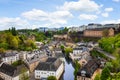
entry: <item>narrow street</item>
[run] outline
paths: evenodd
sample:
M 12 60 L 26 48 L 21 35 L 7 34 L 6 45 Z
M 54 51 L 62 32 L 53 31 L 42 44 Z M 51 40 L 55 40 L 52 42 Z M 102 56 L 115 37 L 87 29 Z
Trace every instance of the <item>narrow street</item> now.
M 108 53 L 104 51 L 100 48 L 95 48 L 97 51 L 104 54 L 111 59 L 114 59 L 112 60 L 116 59 L 114 56 L 109 53 Z

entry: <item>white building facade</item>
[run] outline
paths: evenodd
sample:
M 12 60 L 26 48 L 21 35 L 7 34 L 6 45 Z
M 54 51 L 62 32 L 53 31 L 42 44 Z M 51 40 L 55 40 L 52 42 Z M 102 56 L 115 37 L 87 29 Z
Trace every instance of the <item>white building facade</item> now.
M 19 60 L 20 58 L 19 59 L 19 54 L 15 54 L 13 55 L 2 57 L 2 61 L 7 63 L 10 64 L 14 62 Z
M 35 79 L 47 79 L 47 77 L 51 76 L 55 76 L 57 79 L 58 80 L 64 71 L 64 63 L 63 62 L 61 63 L 60 64 L 57 69 L 52 69 L 53 65 L 51 64 L 49 64 L 51 68 L 51 70 L 48 65 L 48 70 L 43 69 L 45 70 L 38 69 L 35 69 L 34 75 L 35 73 Z M 43 64 L 39 65 L 42 66 L 42 65 Z M 53 61 L 53 63 L 54 63 L 54 62 Z M 54 64 L 54 66 L 55 66 L 55 65 Z

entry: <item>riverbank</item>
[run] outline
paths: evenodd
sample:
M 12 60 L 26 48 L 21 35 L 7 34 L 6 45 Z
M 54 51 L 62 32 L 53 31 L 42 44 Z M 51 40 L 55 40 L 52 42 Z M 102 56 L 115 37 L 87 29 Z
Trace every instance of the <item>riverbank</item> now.
M 66 60 L 64 60 L 65 68 L 64 72 L 60 79 L 61 80 L 74 80 L 74 67 L 71 59 L 67 58 L 63 58 Z

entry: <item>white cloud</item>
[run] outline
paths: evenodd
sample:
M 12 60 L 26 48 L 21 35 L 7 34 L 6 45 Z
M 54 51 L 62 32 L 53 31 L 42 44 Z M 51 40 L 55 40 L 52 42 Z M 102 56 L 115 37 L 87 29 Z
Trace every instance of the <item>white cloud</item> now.
M 62 24 L 67 24 L 67 20 L 68 18 L 72 18 L 74 16 L 68 11 L 55 11 L 57 12 L 50 13 L 49 21 L 53 23 L 51 24 L 57 24 L 55 23 Z
M 109 7 L 110 8 L 105 8 L 103 13 L 100 14 L 104 17 L 109 17 L 109 13 L 113 11 L 113 8 Z
M 58 18 L 66 18 L 73 17 L 73 15 L 68 11 L 56 11 L 52 13 L 50 13 L 51 17 Z
M 28 19 L 31 20 L 39 20 L 43 21 L 47 19 L 48 15 L 47 13 L 41 10 L 33 9 L 30 11 L 22 13 L 22 17 L 23 16 Z
M 67 2 L 65 2 L 63 6 L 57 7 L 59 10 L 68 10 L 66 11 L 73 10 L 71 11 L 76 10 L 83 12 L 92 12 L 99 11 L 99 10 L 102 6 L 103 5 L 98 5 L 98 4 L 91 0 L 80 0 L 76 2 L 75 1 Z
M 0 18 L 0 29 L 2 30 L 7 29 L 12 27 L 16 27 L 18 29 L 23 28 L 27 28 L 29 24 L 27 21 L 28 20 L 22 20 L 22 19 L 18 17 L 14 18 L 2 17 L 4 18 Z
M 120 2 L 120 0 L 112 0 L 115 2 Z
M 81 14 L 80 16 L 79 14 L 79 19 L 82 20 L 94 20 L 98 18 L 98 16 L 97 15 L 85 14 Z
M 118 20 L 106 20 L 101 22 L 101 24 L 109 24 L 116 23 L 120 23 L 120 19 L 116 19 Z
M 54 26 L 57 27 L 59 25 L 67 24 L 67 21 L 68 19 L 73 17 L 73 15 L 68 11 L 60 11 L 50 12 L 46 12 L 41 10 L 35 9 L 32 10 L 27 12 L 22 13 L 22 16 L 29 20 L 42 21 L 46 22 L 46 24 L 50 26 Z
M 103 17 L 108 17 L 110 15 L 106 12 L 101 14 Z
M 113 11 L 113 8 L 105 8 L 106 13 L 107 12 L 109 12 Z

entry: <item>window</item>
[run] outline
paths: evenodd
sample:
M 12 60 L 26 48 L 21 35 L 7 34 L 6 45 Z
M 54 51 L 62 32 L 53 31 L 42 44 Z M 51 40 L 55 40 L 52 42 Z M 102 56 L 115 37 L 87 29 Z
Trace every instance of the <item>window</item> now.
M 43 73 L 46 74 L 46 72 Z
M 81 71 L 81 76 L 86 76 L 85 73 L 86 75 L 86 71 Z
M 82 77 L 82 80 L 85 80 L 85 77 Z
M 37 78 L 40 78 L 39 74 L 38 76 L 37 74 Z

